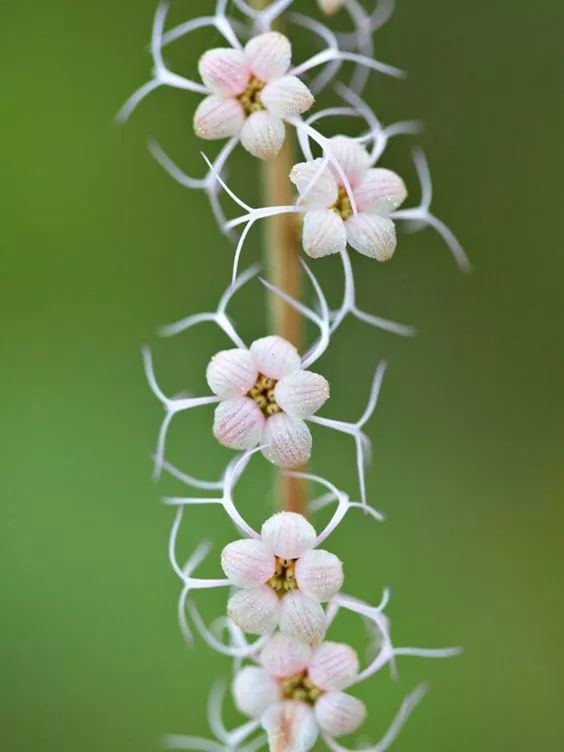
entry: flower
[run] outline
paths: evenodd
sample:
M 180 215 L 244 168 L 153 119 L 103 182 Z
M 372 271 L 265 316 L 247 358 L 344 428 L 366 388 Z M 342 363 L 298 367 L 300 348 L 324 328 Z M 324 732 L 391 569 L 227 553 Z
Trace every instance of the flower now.
M 389 260 L 396 249 L 396 237 L 395 226 L 390 216 L 405 200 L 407 193 L 403 180 L 394 172 L 381 168 L 370 168 L 370 158 L 366 149 L 353 139 L 340 135 L 329 140 L 331 152 L 348 180 L 349 186 L 344 185 L 342 177 L 335 168 L 321 158 L 297 164 L 293 167 L 290 178 L 303 196 L 302 201 L 306 209 L 303 227 L 303 248 L 313 259 L 344 251 L 348 242 L 353 248 L 362 254 L 380 261 Z
M 272 633 L 277 627 L 285 633 L 309 643 L 318 642 L 325 634 L 325 615 L 320 603 L 330 599 L 341 589 L 343 582 L 342 564 L 334 554 L 316 548 L 317 536 L 315 529 L 302 515 L 291 512 L 280 512 L 267 520 L 262 526 L 260 538 L 243 539 L 227 544 L 222 553 L 222 567 L 227 577 L 238 589 L 231 597 L 228 604 L 228 615 L 245 632 L 261 635 Z
M 194 129 L 199 137 L 209 140 L 221 139 L 240 135 L 241 143 L 251 154 L 262 159 L 274 158 L 281 149 L 285 135 L 284 119 L 291 118 L 306 112 L 313 105 L 314 97 L 304 83 L 296 76 L 288 74 L 291 62 L 291 44 L 285 36 L 277 32 L 267 32 L 251 39 L 243 50 L 228 48 L 218 48 L 207 51 L 200 59 L 199 70 L 202 80 L 211 93 L 199 104 L 194 117 Z
M 303 369 L 297 349 L 280 336 L 267 336 L 252 343 L 250 349 L 235 348 L 219 352 L 211 360 L 207 369 L 207 380 L 210 388 L 221 400 L 215 411 L 214 434 L 220 443 L 230 448 L 244 450 L 263 444 L 262 453 L 275 465 L 288 468 L 301 466 L 307 462 L 311 454 L 312 436 L 304 420 L 315 414 L 329 397 L 329 385 L 324 377 Z
M 322 11 L 327 15 L 331 15 L 335 13 L 342 8 L 345 4 L 345 0 L 318 0 L 318 3 Z
M 236 674 L 233 685 L 233 694 L 236 705 L 241 712 L 260 721 L 268 736 L 270 750 L 277 752 L 307 752 L 315 743 L 320 732 L 334 738 L 351 733 L 361 725 L 366 715 L 365 705 L 358 699 L 342 691 L 356 680 L 359 668 L 358 656 L 351 647 L 343 643 L 325 642 L 315 648 L 278 633 L 265 646 L 260 656 L 259 667 L 246 666 Z

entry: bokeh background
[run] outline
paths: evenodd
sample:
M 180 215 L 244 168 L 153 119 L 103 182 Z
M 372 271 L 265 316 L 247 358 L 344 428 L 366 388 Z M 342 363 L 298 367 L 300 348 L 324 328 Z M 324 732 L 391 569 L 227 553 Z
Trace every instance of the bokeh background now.
M 206 359 L 225 342 L 210 326 L 164 343 L 154 336 L 157 325 L 214 305 L 229 276 L 231 249 L 218 233 L 204 197 L 175 185 L 146 153 L 146 138 L 156 136 L 184 168 L 195 174 L 203 168 L 190 123 L 196 97 L 164 90 L 145 102 L 125 128 L 116 127 L 112 118 L 126 96 L 149 77 L 148 39 L 154 0 L 59 2 L 16 2 L 3 7 L 2 272 L 2 564 L 0 621 L 2 748 L 17 752 L 151 752 L 165 731 L 206 735 L 205 698 L 214 678 L 228 675 L 228 664 L 198 643 L 187 650 L 177 627 L 175 611 L 179 585 L 166 560 L 166 543 L 173 512 L 159 504 L 162 494 L 184 492 L 168 479 L 158 488 L 150 480 L 150 456 L 162 412 L 144 384 L 139 345 L 152 342 L 164 387 L 202 393 Z M 350 322 L 318 366 L 332 381 L 333 398 L 324 413 L 345 419 L 361 410 L 374 366 L 381 356 L 391 362 L 380 405 L 369 427 L 376 449 L 368 480 L 373 503 L 387 512 L 386 525 L 367 525 L 360 516 L 350 518 L 331 543 L 347 564 L 347 589 L 374 600 L 387 583 L 395 592 L 389 611 L 397 644 L 465 645 L 465 656 L 445 663 L 402 659 L 398 686 L 383 674 L 361 690 L 372 711 L 363 736 L 375 742 L 405 693 L 426 679 L 431 691 L 393 749 L 517 752 L 562 750 L 562 535 L 563 235 L 562 231 L 563 5 L 560 1 L 492 0 L 488 3 L 400 0 L 394 20 L 378 35 L 378 56 L 410 71 L 405 83 L 373 76 L 367 95 L 384 121 L 420 116 L 428 128 L 419 140 L 429 154 L 436 190 L 435 210 L 458 233 L 476 266 L 473 275 L 463 276 L 434 232 L 402 236 L 394 262 L 380 267 L 355 256 L 361 304 L 374 313 L 418 325 L 419 337 L 409 341 Z M 210 439 L 210 410 L 205 408 L 177 421 L 171 436 L 171 457 L 186 470 L 213 478 L 228 456 Z M 351 442 L 317 431 L 313 467 L 355 492 Z M 204 536 L 219 546 L 234 536 L 220 512 L 191 513 L 180 546 L 187 552 Z M 257 523 L 274 505 L 267 477 L 256 462 L 241 488 L 241 505 Z M 233 312 L 248 338 L 265 332 L 264 297 L 257 282 L 239 295 Z M 220 40 L 202 32 L 171 56 L 182 71 L 194 75 L 199 52 Z M 256 199 L 257 165 L 238 152 L 233 177 L 244 197 Z M 383 163 L 404 172 L 417 199 L 409 153 L 410 139 L 396 141 Z M 339 294 L 340 265 L 333 258 L 315 266 L 334 301 Z M 176 1 L 172 21 L 208 11 L 211 1 Z M 249 239 L 246 261 L 260 257 L 260 231 Z M 208 617 L 221 607 L 220 595 L 202 599 Z M 299 38 L 296 58 L 312 49 Z M 219 572 L 213 556 L 201 571 Z

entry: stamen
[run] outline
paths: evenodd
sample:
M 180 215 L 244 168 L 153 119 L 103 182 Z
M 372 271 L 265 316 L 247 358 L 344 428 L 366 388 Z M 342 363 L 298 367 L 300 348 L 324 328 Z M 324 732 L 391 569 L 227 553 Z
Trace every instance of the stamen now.
M 324 692 L 312 682 L 305 671 L 285 679 L 281 682 L 281 686 L 283 698 L 288 700 L 301 701 L 311 706 L 315 705 L 316 702 Z
M 350 199 L 347 191 L 344 186 L 339 186 L 337 200 L 330 208 L 334 211 L 345 221 L 353 215 L 353 211 Z
M 259 374 L 256 384 L 246 395 L 255 401 L 263 413 L 264 417 L 269 417 L 283 411 L 277 403 L 275 397 L 275 388 L 277 381 L 263 374 Z
M 265 108 L 260 95 L 266 84 L 253 76 L 252 76 L 244 92 L 236 98 L 241 102 L 246 115 L 248 116 L 254 112 L 264 110 Z
M 298 589 L 298 586 L 295 575 L 295 566 L 298 559 L 283 559 L 276 556 L 276 565 L 275 574 L 265 583 L 270 586 L 279 597 L 284 597 L 287 593 Z

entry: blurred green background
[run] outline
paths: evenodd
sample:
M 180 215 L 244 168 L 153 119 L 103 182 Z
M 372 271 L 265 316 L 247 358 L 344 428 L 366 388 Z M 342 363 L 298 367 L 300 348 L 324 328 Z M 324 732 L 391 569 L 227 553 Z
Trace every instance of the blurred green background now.
M 12 2 L 0 11 L 3 24 L 2 295 L 3 494 L 1 616 L 2 749 L 17 751 L 150 752 L 165 731 L 206 735 L 205 701 L 212 680 L 228 672 L 228 664 L 200 644 L 187 650 L 177 627 L 175 611 L 179 585 L 167 562 L 166 547 L 172 512 L 160 504 L 161 494 L 185 491 L 167 479 L 157 488 L 150 481 L 150 458 L 161 412 L 144 382 L 139 345 L 152 342 L 164 388 L 203 393 L 206 359 L 226 341 L 209 326 L 171 341 L 156 341 L 155 326 L 214 305 L 228 278 L 232 255 L 228 243 L 218 234 L 205 199 L 174 184 L 146 153 L 145 140 L 154 135 L 188 172 L 201 173 L 201 147 L 190 128 L 196 96 L 163 90 L 144 103 L 124 129 L 111 121 L 122 101 L 149 76 L 146 52 L 154 0 L 84 3 L 61 0 L 51 3 Z M 363 736 L 375 742 L 405 693 L 425 678 L 432 690 L 394 747 L 399 751 L 561 751 L 564 740 L 562 713 L 562 529 L 563 239 L 561 214 L 563 89 L 561 34 L 564 6 L 561 1 L 491 0 L 487 3 L 400 0 L 395 18 L 377 37 L 378 57 L 410 71 L 405 83 L 372 76 L 368 97 L 384 121 L 420 116 L 428 128 L 420 140 L 431 162 L 436 192 L 435 211 L 458 233 L 476 266 L 473 275 L 463 276 L 434 232 L 402 236 L 394 262 L 381 267 L 354 256 L 363 308 L 419 327 L 419 337 L 409 341 L 349 322 L 318 366 L 331 380 L 333 397 L 323 414 L 348 419 L 361 411 L 374 365 L 384 355 L 391 362 L 380 405 L 368 429 L 375 443 L 369 482 L 372 502 L 387 512 L 386 525 L 367 525 L 360 516 L 349 518 L 330 545 L 347 562 L 347 590 L 375 600 L 386 583 L 394 587 L 390 610 L 397 644 L 465 645 L 465 656 L 446 663 L 401 659 L 399 686 L 380 675 L 360 692 L 372 708 Z M 213 478 L 229 455 L 211 439 L 209 408 L 178 419 L 171 434 L 170 457 L 186 470 Z M 317 430 L 313 467 L 354 492 L 356 486 L 351 442 Z M 234 536 L 220 512 L 192 512 L 181 541 L 182 554 L 206 536 L 219 546 Z M 256 461 L 240 490 L 242 506 L 257 523 L 273 506 L 263 465 Z M 264 334 L 263 295 L 256 282 L 239 295 L 234 311 L 247 338 Z M 215 34 L 201 33 L 176 50 L 175 64 L 193 76 L 199 51 L 220 42 Z M 256 201 L 256 164 L 238 151 L 233 178 L 244 197 Z M 416 201 L 409 139 L 397 140 L 383 162 L 407 175 Z M 332 258 L 315 266 L 335 302 L 340 288 L 339 263 Z M 209 11 L 212 2 L 177 1 L 171 21 Z M 221 595 L 198 597 L 208 617 L 221 608 Z M 244 261 L 260 256 L 260 231 L 252 231 Z M 210 575 L 220 570 L 213 556 L 201 571 Z M 308 52 L 300 40 L 296 60 Z

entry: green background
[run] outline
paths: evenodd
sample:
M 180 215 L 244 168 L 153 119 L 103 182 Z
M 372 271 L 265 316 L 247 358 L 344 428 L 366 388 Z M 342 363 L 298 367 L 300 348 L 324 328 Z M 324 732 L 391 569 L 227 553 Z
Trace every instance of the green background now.
M 2 424 L 1 747 L 16 752 L 154 751 L 163 732 L 206 734 L 205 699 L 214 677 L 227 675 L 228 664 L 200 644 L 188 651 L 178 631 L 175 612 L 179 585 L 165 558 L 171 511 L 159 504 L 160 494 L 184 490 L 170 481 L 152 485 L 149 459 L 161 413 L 142 376 L 139 345 L 156 342 L 157 362 L 165 389 L 203 393 L 206 359 L 225 342 L 210 326 L 157 344 L 155 326 L 214 305 L 229 276 L 231 248 L 218 233 L 203 195 L 183 190 L 164 175 L 145 150 L 146 137 L 154 135 L 189 172 L 201 172 L 200 149 L 190 125 L 196 97 L 176 91 L 157 92 L 122 129 L 111 121 L 123 99 L 149 76 L 149 58 L 144 52 L 154 8 L 152 0 L 32 3 L 21 0 L 3 8 L 2 161 Z M 428 126 L 420 140 L 430 157 L 436 189 L 435 211 L 458 233 L 476 266 L 472 276 L 462 275 L 433 231 L 401 236 L 398 255 L 385 267 L 355 256 L 361 305 L 374 313 L 418 325 L 419 337 L 410 341 L 349 322 L 318 366 L 331 380 L 333 397 L 323 414 L 348 419 L 361 411 L 374 365 L 384 355 L 391 362 L 380 405 L 369 426 L 375 457 L 369 476 L 370 499 L 389 516 L 382 527 L 352 515 L 330 544 L 347 563 L 347 590 L 374 600 L 386 583 L 395 589 L 390 611 L 397 644 L 465 645 L 465 656 L 448 662 L 401 659 L 399 686 L 380 675 L 360 692 L 372 711 L 362 734 L 375 742 L 404 694 L 425 678 L 432 690 L 393 749 L 517 752 L 562 750 L 562 595 L 562 332 L 562 91 L 561 33 L 564 7 L 560 1 L 492 0 L 486 3 L 402 0 L 393 21 L 378 35 L 378 56 L 410 71 L 405 83 L 372 76 L 368 97 L 384 121 L 416 116 Z M 187 470 L 213 478 L 229 455 L 210 438 L 210 409 L 177 420 L 171 435 L 171 457 Z M 355 491 L 352 442 L 318 430 L 312 467 Z M 202 536 L 220 545 L 234 536 L 220 512 L 192 512 L 180 545 L 187 553 Z M 247 338 L 265 334 L 264 297 L 256 283 L 239 296 L 233 310 Z M 265 475 L 256 461 L 241 490 L 242 505 L 257 523 L 273 506 Z M 235 181 L 244 197 L 256 201 L 256 164 L 239 151 L 234 162 Z M 181 46 L 175 59 L 182 71 L 195 75 L 197 54 L 218 37 L 203 33 Z M 396 141 L 383 163 L 405 173 L 417 198 L 407 139 Z M 315 265 L 334 300 L 340 289 L 340 265 L 333 258 Z M 174 20 L 209 10 L 211 2 L 176 2 Z M 221 608 L 221 594 L 198 596 L 208 617 Z M 260 255 L 260 231 L 252 232 L 245 261 Z M 211 576 L 220 570 L 213 556 L 201 571 Z M 299 42 L 295 59 L 308 53 Z

